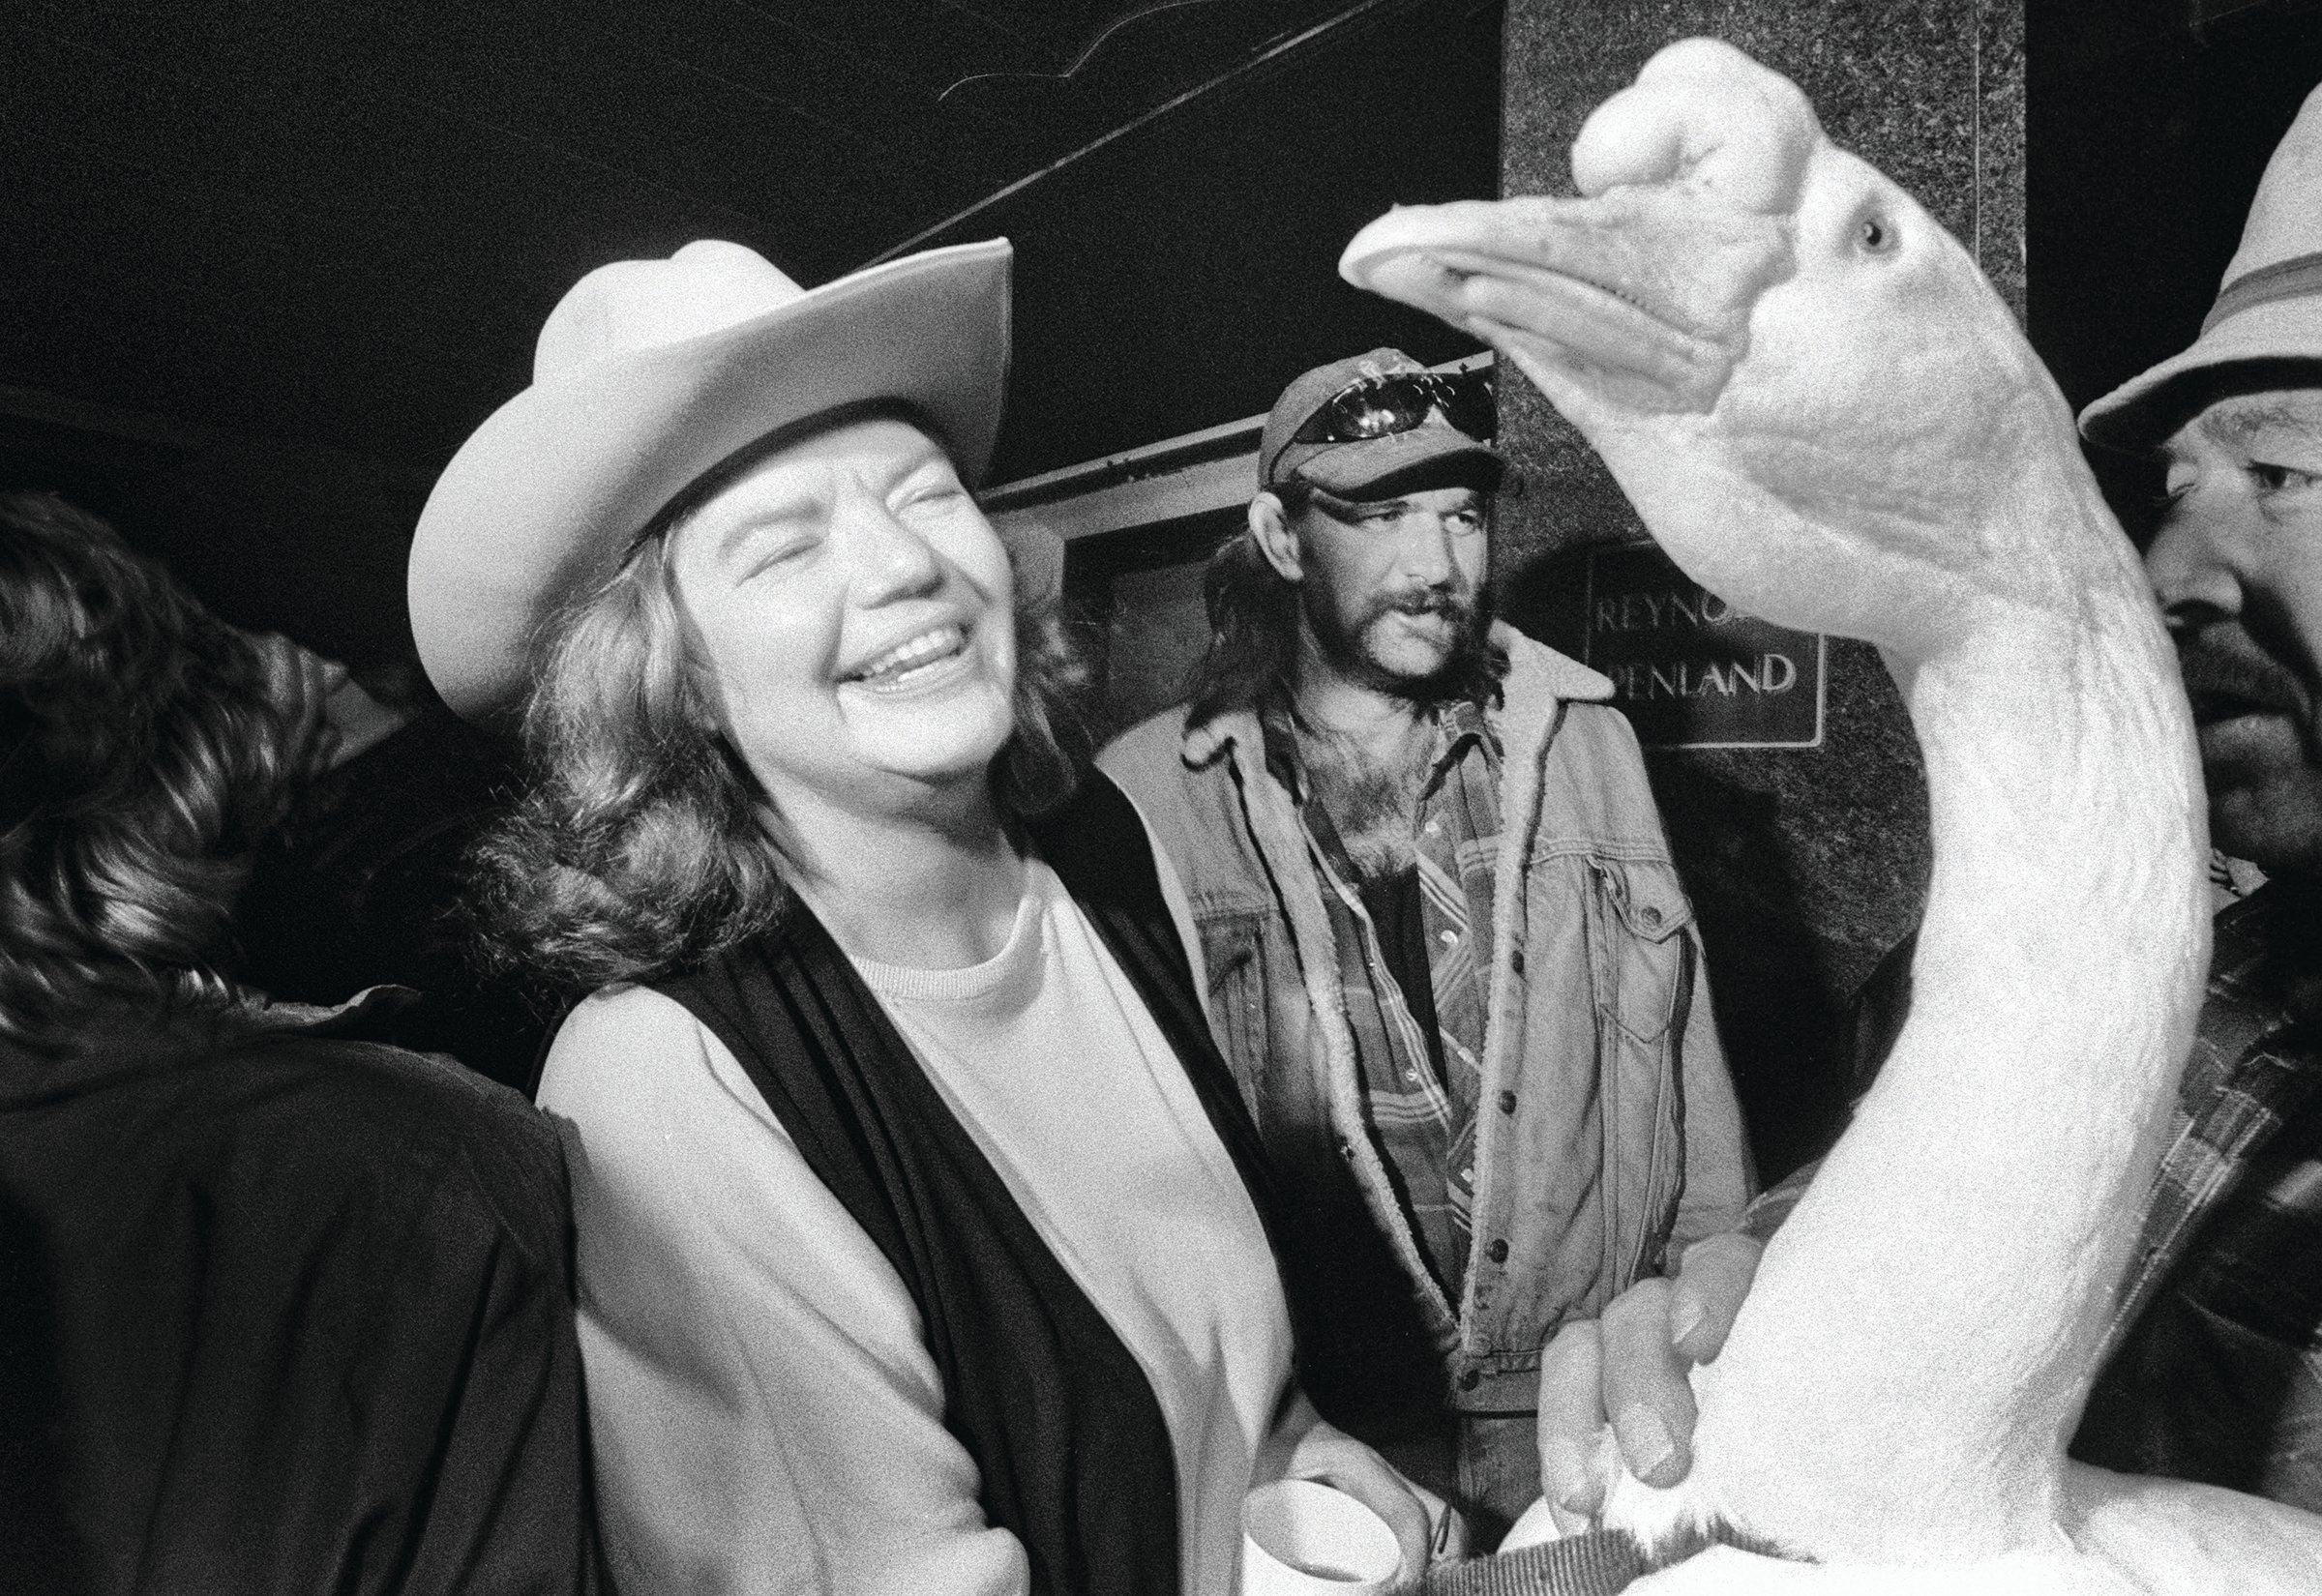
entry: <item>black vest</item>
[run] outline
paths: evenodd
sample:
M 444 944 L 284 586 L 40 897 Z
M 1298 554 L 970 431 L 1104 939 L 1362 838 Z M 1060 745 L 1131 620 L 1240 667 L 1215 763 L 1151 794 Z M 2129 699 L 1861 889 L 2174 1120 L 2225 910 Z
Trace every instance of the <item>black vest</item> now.
M 977 1464 L 986 1522 L 1013 1532 L 1028 1553 L 1032 1590 L 1061 1596 L 1179 1596 L 1178 1487 L 1165 1417 L 1135 1358 L 1046 1246 L 827 931 L 799 904 L 774 930 L 654 986 L 683 1004 L 732 1051 L 815 1173 L 876 1243 L 911 1292 L 945 1393 L 944 1422 Z M 1273 1204 L 1257 1134 L 1207 1029 L 1140 817 L 1116 785 L 1092 772 L 1071 804 L 1029 828 L 1033 844 L 1087 916 L 1172 1045 L 1273 1238 Z

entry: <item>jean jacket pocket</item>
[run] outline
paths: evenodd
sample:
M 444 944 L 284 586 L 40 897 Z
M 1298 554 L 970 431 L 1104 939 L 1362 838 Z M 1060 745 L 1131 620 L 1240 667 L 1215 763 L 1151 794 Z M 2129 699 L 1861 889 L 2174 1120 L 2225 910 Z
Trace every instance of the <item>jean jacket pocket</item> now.
M 1604 996 L 1607 1015 L 1630 1039 L 1649 1046 L 1660 1043 L 1682 1020 L 1691 986 L 1692 940 L 1680 934 L 1693 921 L 1693 910 L 1669 864 L 1613 859 L 1593 859 L 1590 864 L 1609 912 L 1605 917 L 1606 966 L 1611 991 Z

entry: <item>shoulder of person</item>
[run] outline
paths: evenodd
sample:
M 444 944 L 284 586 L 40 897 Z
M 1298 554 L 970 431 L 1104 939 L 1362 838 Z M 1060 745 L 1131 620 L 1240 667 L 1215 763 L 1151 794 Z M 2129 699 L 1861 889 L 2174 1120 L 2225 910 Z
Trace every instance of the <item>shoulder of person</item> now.
M 625 982 L 599 989 L 572 1008 L 559 1026 L 551 1044 L 551 1054 L 577 1049 L 592 1056 L 606 1049 L 640 1044 L 665 1043 L 699 1028 L 700 1023 L 682 1002 L 650 986 Z
M 1503 691 L 1510 704 L 1551 698 L 1574 705 L 1609 705 L 1615 690 L 1612 681 L 1597 671 L 1503 622 L 1496 622 L 1492 638 L 1506 652 L 1510 665 Z
M 1503 738 L 1518 750 L 1534 746 L 1534 740 L 1554 734 L 1554 747 L 1566 766 L 1587 769 L 1595 790 L 1612 786 L 1651 800 L 1641 747 L 1627 715 L 1613 703 L 1614 686 L 1606 676 L 1502 623 L 1494 636 L 1509 654 L 1510 667 L 1495 721 Z
M 640 1072 L 648 1062 L 679 1050 L 690 1056 L 703 1053 L 711 1033 L 683 1002 L 649 986 L 626 983 L 601 989 L 575 1006 L 557 1028 L 549 1049 L 540 1090 L 541 1105 L 556 1112 L 584 1112 L 635 1098 Z
M 1174 774 L 1181 767 L 1183 743 L 1189 704 L 1177 702 L 1145 719 L 1114 737 L 1096 756 L 1097 767 L 1132 791 L 1137 783 Z
M 209 1065 L 247 1076 L 229 1108 L 238 1158 L 262 1145 L 265 1158 L 319 1204 L 340 1191 L 356 1199 L 368 1192 L 402 1192 L 442 1225 L 503 1231 L 544 1269 L 559 1270 L 570 1212 L 562 1155 L 552 1125 L 523 1097 L 448 1058 L 372 1042 L 290 1031 L 254 1034 L 223 1050 Z M 389 1204 L 378 1204 L 380 1223 L 392 1223 Z

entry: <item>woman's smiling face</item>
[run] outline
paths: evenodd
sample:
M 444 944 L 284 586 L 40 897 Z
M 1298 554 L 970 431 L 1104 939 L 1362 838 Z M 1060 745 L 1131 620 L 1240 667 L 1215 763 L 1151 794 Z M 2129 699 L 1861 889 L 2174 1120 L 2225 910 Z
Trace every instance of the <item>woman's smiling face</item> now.
M 1010 566 L 1004 549 L 938 444 L 905 419 L 877 417 L 837 423 L 769 453 L 685 517 L 670 535 L 670 569 L 703 690 L 726 733 L 779 812 L 815 801 L 859 814 L 908 812 L 937 788 L 983 777 L 1013 730 L 1015 654 Z

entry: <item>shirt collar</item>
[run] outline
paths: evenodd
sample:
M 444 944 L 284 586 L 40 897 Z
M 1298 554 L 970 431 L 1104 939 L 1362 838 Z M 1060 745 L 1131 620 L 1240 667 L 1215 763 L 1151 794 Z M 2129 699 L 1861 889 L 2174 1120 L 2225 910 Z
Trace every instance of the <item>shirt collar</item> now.
M 1431 712 L 1436 737 L 1423 793 L 1433 793 L 1471 750 L 1481 747 L 1494 762 L 1503 754 L 1497 731 L 1482 705 L 1465 699 L 1434 706 Z M 1291 708 L 1283 697 L 1271 696 L 1258 707 L 1257 718 L 1265 767 L 1301 809 L 1307 801 L 1307 783 Z

